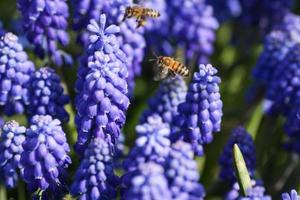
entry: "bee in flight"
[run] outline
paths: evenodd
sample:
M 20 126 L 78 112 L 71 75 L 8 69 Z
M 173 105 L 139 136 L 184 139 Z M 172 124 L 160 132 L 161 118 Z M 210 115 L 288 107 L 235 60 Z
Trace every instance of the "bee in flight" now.
M 146 8 L 141 6 L 128 6 L 126 8 L 123 20 L 124 21 L 129 18 L 134 17 L 136 18 L 136 22 L 138 23 L 137 28 L 142 27 L 146 25 L 146 22 L 147 18 L 158 18 L 160 15 L 161 14 L 157 11 L 150 8 Z
M 154 66 L 154 70 L 155 74 L 154 79 L 156 81 L 162 80 L 167 78 L 176 76 L 176 74 L 180 75 L 184 77 L 188 77 L 190 75 L 190 71 L 188 67 L 185 66 L 185 65 L 171 57 L 163 56 L 157 56 L 155 57 L 157 58 L 152 60 L 156 60 L 156 65 Z

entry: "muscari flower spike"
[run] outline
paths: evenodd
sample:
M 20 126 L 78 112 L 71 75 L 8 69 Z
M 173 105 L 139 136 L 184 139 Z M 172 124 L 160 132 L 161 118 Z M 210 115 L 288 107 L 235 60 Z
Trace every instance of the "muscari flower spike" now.
M 296 189 L 295 191 L 294 189 L 290 191 L 290 195 L 289 193 L 283 193 L 282 196 L 282 200 L 300 200 L 300 196 L 298 195 Z
M 169 186 L 173 199 L 179 200 L 204 199 L 205 193 L 204 187 L 198 182 L 200 177 L 197 165 L 197 163 L 194 159 L 194 153 L 191 145 L 182 141 L 178 141 L 172 145 L 170 153 L 166 160 L 165 167 L 165 173 L 168 180 Z
M 128 96 L 132 96 L 132 94 L 134 87 L 134 81 L 135 77 L 140 75 L 141 71 L 141 63 L 143 59 L 144 55 L 144 51 L 146 44 L 143 34 L 143 28 L 139 29 L 136 29 L 137 24 L 135 19 L 129 19 L 122 22 L 123 17 L 125 13 L 125 7 L 133 5 L 133 0 L 98 1 L 100 0 L 73 0 L 72 2 L 74 6 L 74 16 L 75 30 L 82 31 L 80 35 L 80 40 L 83 43 L 87 43 L 87 39 L 88 37 L 85 29 L 88 24 L 90 19 L 98 19 L 102 13 L 107 15 L 107 24 L 120 24 L 120 32 L 116 34 L 118 40 L 120 45 L 121 50 L 126 54 L 127 60 L 126 65 L 129 73 L 128 80 L 129 93 Z
M 101 138 L 96 138 L 92 140 L 88 147 L 85 151 L 83 158 L 77 171 L 75 175 L 75 179 L 71 187 L 71 195 L 78 197 L 79 200 L 86 200 L 109 199 L 114 199 L 116 196 L 116 188 L 119 183 L 119 179 L 114 173 L 113 165 L 112 160 L 112 153 L 109 146 L 106 141 Z
M 134 146 L 129 153 L 123 164 L 125 171 L 131 171 L 135 169 L 139 165 L 142 163 L 149 162 L 151 161 L 160 164 L 164 163 L 169 153 L 171 143 L 169 137 L 170 131 L 169 124 L 163 122 L 162 119 L 159 115 L 148 116 L 146 123 L 136 126 L 137 138 Z
M 170 200 L 172 199 L 171 193 L 168 187 L 168 183 L 166 178 L 164 175 L 164 170 L 162 166 L 157 164 L 153 162 L 149 162 L 145 163 L 141 163 L 135 170 L 125 174 L 122 178 L 122 182 L 121 197 L 122 200 L 155 200 L 159 199 Z
M 237 181 L 235 174 L 235 170 L 233 164 L 233 156 L 232 151 L 234 144 L 238 145 L 243 155 L 250 177 L 254 177 L 255 170 L 256 168 L 256 164 L 255 147 L 254 142 L 250 134 L 241 126 L 234 129 L 233 130 L 229 139 L 225 147 L 224 148 L 219 161 L 221 168 L 220 174 L 220 178 L 224 181 L 227 181 L 232 184 L 233 183 Z
M 16 186 L 18 182 L 19 175 L 18 174 L 23 171 L 20 165 L 20 157 L 23 150 L 22 144 L 25 139 L 25 135 L 26 127 L 20 126 L 17 122 L 12 120 L 7 122 L 3 125 L 1 134 L 0 139 L 0 178 L 5 184 L 8 188 L 12 188 Z
M 264 103 L 264 108 L 265 112 L 271 115 L 276 114 L 281 114 L 286 115 L 291 112 L 292 108 L 295 107 L 300 96 L 300 72 L 299 68 L 300 64 L 300 49 L 299 45 L 294 45 L 289 52 L 289 53 L 281 64 L 283 65 L 275 71 L 270 84 L 268 88 L 267 87 L 266 99 Z
M 58 49 L 58 45 L 66 46 L 69 42 L 69 38 L 68 34 L 66 30 L 68 25 L 67 19 L 69 15 L 68 6 L 65 0 L 17 0 L 17 6 L 23 18 L 22 19 L 24 30 L 26 32 L 28 40 L 33 44 L 35 48 L 35 52 L 39 57 L 44 58 L 47 54 L 55 64 L 59 66 L 63 65 L 63 61 L 68 64 L 72 64 L 72 60 L 70 56 L 61 50 Z
M 214 9 L 214 14 L 220 22 L 223 22 L 228 20 L 234 17 L 238 17 L 241 14 L 242 10 L 239 0 L 226 0 L 222 1 L 216 0 L 208 0 L 208 4 L 212 5 Z
M 265 194 L 265 188 L 261 185 L 257 183 L 255 182 L 257 181 L 252 180 L 252 188 L 251 188 L 247 190 L 247 195 L 245 196 L 241 196 L 239 189 L 240 190 L 238 183 L 233 184 L 232 189 L 226 194 L 224 199 L 227 200 L 266 200 L 271 200 L 271 198 L 270 196 Z
M 30 116 L 39 115 L 49 115 L 62 121 L 68 121 L 69 117 L 68 113 L 64 108 L 65 105 L 69 103 L 69 97 L 64 94 L 64 90 L 60 83 L 60 77 L 56 74 L 54 70 L 48 67 L 43 67 L 38 70 L 32 75 L 30 80 L 29 87 L 30 103 L 28 107 L 28 111 Z
M 167 0 L 167 5 L 168 23 L 160 29 L 166 29 L 169 31 L 167 33 L 163 32 L 166 41 L 175 41 L 181 47 L 185 49 L 185 57 L 188 59 L 192 59 L 196 54 L 199 63 L 208 63 L 208 58 L 213 52 L 213 44 L 215 40 L 215 31 L 218 29 L 219 25 L 216 18 L 213 15 L 213 9 L 210 5 L 206 4 L 205 0 L 176 0 L 178 1 L 171 0 Z
M 187 87 L 182 77 L 180 76 L 176 76 L 176 77 L 168 79 L 162 81 L 156 93 L 148 102 L 149 107 L 142 115 L 140 122 L 143 123 L 147 120 L 148 117 L 155 114 L 160 115 L 165 123 L 172 123 L 174 117 L 178 114 L 177 109 L 178 105 L 183 102 L 184 102 L 187 92 Z
M 112 25 L 106 27 L 106 17 L 104 14 L 100 16 L 99 23 L 95 20 L 91 20 L 90 24 L 87 27 L 90 33 L 89 38 L 89 44 L 86 51 L 85 62 L 82 62 L 78 72 L 78 79 L 76 83 L 76 87 L 78 94 L 76 98 L 76 102 L 77 113 L 75 121 L 77 126 L 78 134 L 78 139 L 75 148 L 78 153 L 82 154 L 90 139 L 94 137 L 100 137 L 107 141 L 113 149 L 121 132 L 121 129 L 125 122 L 125 112 L 127 111 L 129 104 L 129 100 L 127 96 L 127 83 L 126 81 L 128 74 L 125 63 L 126 61 L 126 55 L 119 49 L 119 44 L 115 35 L 121 30 L 118 26 Z
M 34 64 L 28 60 L 28 57 L 22 46 L 18 41 L 18 37 L 12 33 L 10 31 L 1 37 L 0 42 L 0 104 L 4 109 L 5 114 L 10 115 L 23 113 L 25 111 L 25 107 L 29 104 L 28 88 L 27 85 L 29 81 L 30 77 L 34 70 Z
M 188 91 L 185 102 L 181 103 L 178 107 L 178 111 L 179 115 L 175 118 L 173 126 L 179 126 L 179 132 L 172 134 L 172 140 L 178 139 L 178 137 L 182 137 L 185 141 L 191 143 L 196 154 L 200 156 L 203 155 L 203 145 L 210 143 L 213 139 L 213 133 L 220 131 L 221 125 L 222 111 L 222 107 L 223 107 L 219 90 L 219 86 L 221 79 L 216 75 L 217 71 L 211 64 L 205 65 L 201 64 L 199 67 L 199 72 L 194 73 L 192 81 L 189 86 Z
M 42 191 L 45 196 L 48 191 L 50 196 L 60 197 L 65 189 L 66 168 L 71 164 L 71 160 L 68 154 L 70 149 L 66 139 L 66 136 L 61 127 L 61 123 L 58 119 L 54 119 L 48 115 L 36 115 L 32 117 L 30 126 L 26 132 L 26 139 L 22 146 L 24 150 L 21 156 L 20 164 L 24 169 L 23 178 L 31 192 L 34 192 L 38 190 Z

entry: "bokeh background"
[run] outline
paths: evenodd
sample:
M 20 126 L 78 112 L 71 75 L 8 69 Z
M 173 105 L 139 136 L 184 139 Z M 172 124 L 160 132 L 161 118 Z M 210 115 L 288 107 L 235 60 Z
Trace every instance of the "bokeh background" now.
M 300 161 L 299 156 L 285 151 L 282 146 L 286 136 L 283 129 L 283 119 L 270 117 L 263 114 L 261 107 L 262 96 L 259 94 L 254 97 L 251 91 L 254 84 L 251 74 L 259 55 L 262 50 L 263 40 L 263 35 L 260 31 L 259 27 L 242 27 L 233 20 L 224 23 L 220 23 L 215 43 L 214 42 L 215 49 L 210 61 L 210 63 L 218 69 L 218 73 L 222 80 L 221 89 L 224 115 L 222 121 L 222 129 L 220 133 L 216 134 L 213 142 L 205 147 L 205 154 L 202 158 L 197 158 L 200 168 L 201 174 L 201 180 L 207 191 L 207 199 L 221 199 L 220 194 L 229 189 L 219 181 L 219 167 L 218 160 L 223 148 L 232 129 L 239 125 L 243 125 L 253 137 L 256 145 L 257 167 L 257 177 L 262 179 L 269 194 L 278 200 L 282 191 L 289 191 L 292 187 L 300 191 Z M 124 128 L 126 146 L 132 146 L 135 139 L 135 127 L 139 120 L 141 114 L 147 107 L 147 101 L 154 93 L 157 88 L 159 83 L 153 81 L 152 63 L 147 60 L 154 56 L 148 51 L 143 64 L 142 75 L 136 79 L 136 87 L 134 93 L 134 97 L 128 112 L 126 124 Z M 21 31 L 21 26 L 18 20 L 19 16 L 15 0 L 0 0 L 0 18 L 3 23 L 4 28 L 17 34 Z M 73 89 L 76 77 L 76 73 L 77 65 L 70 67 L 64 67 L 56 69 L 59 74 L 63 77 L 64 85 L 72 99 L 74 99 L 75 93 Z M 80 55 L 83 49 L 75 43 L 76 37 L 75 33 L 70 29 L 70 33 L 72 40 L 71 44 L 66 49 L 74 55 Z M 72 119 L 65 127 L 71 145 L 74 144 L 76 137 L 76 129 Z M 8 191 L 8 196 L 17 199 L 23 196 L 27 196 L 25 189 L 20 188 L 25 185 L 19 184 L 19 190 L 18 188 Z M 72 176 L 78 163 L 77 156 L 72 156 L 73 162 L 69 170 Z M 36 64 L 36 66 L 41 66 L 44 62 L 29 52 L 30 57 Z M 25 116 L 13 116 L 12 118 L 25 125 L 26 121 Z M 296 0 L 293 12 L 300 14 L 300 1 Z M 73 120 L 74 117 L 74 110 L 71 104 L 66 107 Z M 191 69 L 196 67 L 191 63 Z

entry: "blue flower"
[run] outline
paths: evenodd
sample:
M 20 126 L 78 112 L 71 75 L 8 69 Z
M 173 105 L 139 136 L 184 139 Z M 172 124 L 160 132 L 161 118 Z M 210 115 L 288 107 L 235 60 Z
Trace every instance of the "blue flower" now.
M 159 164 L 163 164 L 169 153 L 171 143 L 169 139 L 170 129 L 168 124 L 163 122 L 161 117 L 157 115 L 153 115 L 148 117 L 146 123 L 136 126 L 137 138 L 134 146 L 129 153 L 123 164 L 124 169 L 127 171 L 131 171 L 133 170 L 142 163 L 149 162 L 151 161 Z
M 126 60 L 126 56 L 120 48 L 115 34 L 119 32 L 120 28 L 118 26 L 112 25 L 106 27 L 106 16 L 102 14 L 99 20 L 100 24 L 95 20 L 91 20 L 91 21 L 87 28 L 89 31 L 89 43 L 86 50 L 86 55 L 82 61 L 78 73 L 78 79 L 76 83 L 76 89 L 78 93 L 75 101 L 76 105 L 77 113 L 75 121 L 77 126 L 78 134 L 78 139 L 75 148 L 78 153 L 82 154 L 90 139 L 94 137 L 100 137 L 109 143 L 109 144 L 112 149 L 116 143 L 121 131 L 121 129 L 125 122 L 125 113 L 129 105 L 129 100 L 127 96 L 128 91 L 126 79 L 127 81 L 128 72 L 125 64 Z
M 28 60 L 28 57 L 22 46 L 18 41 L 18 37 L 13 34 L 9 32 L 1 37 L 0 42 L 0 105 L 4 108 L 4 112 L 8 115 L 23 113 L 25 110 L 25 106 L 29 104 L 29 100 L 27 84 L 28 84 L 30 77 L 34 70 L 34 64 Z
M 197 163 L 194 159 L 194 153 L 191 145 L 182 141 L 178 141 L 171 146 L 171 150 L 165 164 L 165 172 L 173 198 L 179 200 L 204 199 L 205 194 L 204 187 L 198 182 L 200 178 Z
M 223 1 L 215 0 L 208 0 L 208 4 L 210 4 L 213 6 L 214 10 L 214 14 L 218 19 L 221 22 L 231 19 L 231 18 L 240 16 L 242 9 L 240 4 L 240 0 L 221 0 Z
M 131 96 L 134 88 L 134 78 L 141 74 L 141 63 L 143 59 L 144 55 L 144 50 L 146 45 L 142 29 L 137 30 L 136 27 L 137 25 L 135 20 L 131 19 L 121 22 L 125 13 L 125 7 L 133 4 L 133 0 L 120 0 L 110 1 L 88 0 L 73 0 L 74 8 L 74 17 L 75 29 L 81 31 L 80 36 L 82 43 L 86 43 L 88 37 L 85 31 L 85 28 L 88 24 L 90 19 L 99 19 L 101 14 L 105 14 L 107 17 L 108 24 L 120 24 L 120 32 L 116 34 L 120 45 L 121 50 L 126 54 L 127 60 L 126 64 L 129 74 L 128 79 L 129 92 L 129 96 Z
M 44 67 L 35 72 L 31 77 L 29 86 L 30 102 L 28 109 L 30 116 L 39 115 L 49 115 L 62 121 L 68 121 L 69 116 L 64 107 L 69 101 L 69 97 L 64 94 L 64 90 L 60 83 L 60 78 L 52 68 Z
M 0 37 L 5 34 L 5 30 L 4 30 L 2 21 L 0 19 Z
M 283 193 L 282 196 L 282 200 L 300 200 L 300 196 L 298 195 L 296 189 L 295 191 L 294 189 L 290 191 L 290 194 L 286 193 Z
M 172 200 L 171 194 L 169 190 L 167 180 L 164 175 L 164 171 L 163 167 L 153 162 L 148 162 L 146 163 L 142 163 L 134 170 L 130 172 L 125 174 L 122 178 L 122 189 L 121 194 L 122 192 L 121 200 L 156 200 L 160 199 L 167 200 Z
M 7 187 L 12 188 L 16 186 L 18 181 L 18 172 L 21 171 L 22 173 L 22 169 L 20 165 L 20 160 L 21 154 L 23 151 L 22 143 L 24 142 L 25 138 L 25 134 L 26 128 L 22 126 L 21 126 L 15 121 L 8 121 L 3 125 L 1 134 L 0 147 L 0 177 Z
M 24 150 L 21 156 L 20 163 L 24 169 L 23 178 L 31 192 L 39 190 L 43 191 L 43 195 L 48 192 L 50 196 L 61 197 L 62 193 L 65 187 L 66 169 L 72 161 L 68 155 L 70 149 L 66 140 L 66 136 L 62 129 L 60 121 L 57 119 L 52 119 L 52 117 L 48 115 L 36 115 L 32 117 L 30 126 L 26 132 L 26 139 L 22 146 Z
M 176 140 L 178 137 L 182 137 L 187 142 L 191 143 L 196 154 L 199 155 L 203 155 L 203 145 L 210 143 L 213 139 L 213 132 L 217 132 L 221 130 L 222 107 L 223 107 L 219 90 L 219 86 L 221 79 L 216 75 L 217 71 L 214 67 L 209 64 L 207 65 L 202 65 L 202 63 L 199 67 L 199 72 L 194 73 L 192 81 L 189 86 L 188 91 L 185 102 L 181 103 L 178 107 L 178 112 L 179 114 L 174 121 L 173 126 L 179 126 L 179 131 L 173 136 Z
M 111 199 L 116 198 L 116 187 L 119 183 L 119 179 L 114 173 L 112 161 L 112 153 L 108 144 L 101 138 L 95 138 L 91 142 L 86 150 L 75 175 L 75 179 L 71 187 L 71 194 L 74 196 L 78 196 L 78 199 L 83 200 Z
M 35 46 L 35 53 L 43 59 L 45 55 L 49 55 L 56 65 L 61 66 L 63 63 L 63 58 L 68 65 L 72 63 L 71 57 L 67 54 L 58 49 L 58 44 L 65 46 L 69 43 L 69 38 L 68 34 L 66 30 L 68 25 L 67 19 L 69 15 L 68 6 L 65 0 L 17 0 L 17 6 L 23 18 L 23 23 L 24 31 L 26 32 L 28 40 Z
M 233 152 L 232 154 L 233 145 L 236 144 L 239 146 L 243 155 L 250 175 L 253 179 L 255 173 L 256 165 L 255 147 L 254 142 L 251 136 L 244 128 L 240 126 L 241 127 L 234 128 L 229 139 L 223 151 L 219 161 L 221 166 L 220 177 L 222 180 L 231 182 L 232 183 L 236 182 L 235 172 L 233 164 Z
M 252 183 L 252 188 L 247 190 L 247 195 L 245 196 L 241 196 L 239 191 L 240 189 L 238 183 L 233 184 L 231 191 L 229 191 L 226 195 L 224 199 L 227 200 L 265 200 L 271 200 L 271 198 L 269 195 L 265 195 L 265 188 L 261 185 L 257 183 L 257 182 L 253 180 Z
M 183 102 L 184 102 L 187 92 L 187 87 L 182 77 L 180 76 L 176 76 L 175 78 L 167 79 L 161 82 L 161 83 L 155 95 L 148 101 L 149 107 L 142 115 L 141 120 L 140 119 L 141 123 L 145 122 L 149 116 L 156 114 L 160 116 L 162 116 L 161 117 L 165 123 L 172 123 L 174 117 L 178 114 L 177 109 L 178 105 Z

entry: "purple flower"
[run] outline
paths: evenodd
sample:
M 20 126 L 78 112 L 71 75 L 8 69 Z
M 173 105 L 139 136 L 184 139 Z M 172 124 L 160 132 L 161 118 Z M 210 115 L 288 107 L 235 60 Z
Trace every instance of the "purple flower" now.
M 217 132 L 221 130 L 222 107 L 222 103 L 220 94 L 219 90 L 219 86 L 221 79 L 216 75 L 217 71 L 214 67 L 209 64 L 207 65 L 202 65 L 202 63 L 199 67 L 199 72 L 194 73 L 192 82 L 190 83 L 188 91 L 185 102 L 181 103 L 178 107 L 179 114 L 176 118 L 174 122 L 173 126 L 178 126 L 179 130 L 173 137 L 177 139 L 176 137 L 183 137 L 184 141 L 191 143 L 196 154 L 199 155 L 203 155 L 203 145 L 210 143 L 213 139 L 213 132 Z
M 223 151 L 219 161 L 221 166 L 220 177 L 222 180 L 230 182 L 231 184 L 237 181 L 235 176 L 235 172 L 233 164 L 233 152 L 232 154 L 233 145 L 236 144 L 239 146 L 243 155 L 250 177 L 254 177 L 255 170 L 256 168 L 256 164 L 255 147 L 254 142 L 251 136 L 244 128 L 240 126 L 234 129 L 233 130 L 231 135 Z
M 16 113 L 23 113 L 25 109 L 25 106 L 29 104 L 29 100 L 27 84 L 34 69 L 34 65 L 28 58 L 27 54 L 23 51 L 23 47 L 18 41 L 18 37 L 13 34 L 9 32 L 1 37 L 0 42 L 0 105 L 4 107 L 4 112 L 8 115 L 12 115 Z
M 169 153 L 170 149 L 171 141 L 170 143 L 169 137 L 170 131 L 169 124 L 163 122 L 161 117 L 157 115 L 153 115 L 148 117 L 146 123 L 136 126 L 137 137 L 135 145 L 131 150 L 128 155 L 123 164 L 124 169 L 127 171 L 131 171 L 135 169 L 142 163 L 150 162 L 154 162 L 160 164 L 164 164 L 165 160 Z
M 214 14 L 218 19 L 218 20 L 222 22 L 230 19 L 233 17 L 237 17 L 241 15 L 242 9 L 240 4 L 240 0 L 221 0 L 223 1 L 217 0 L 208 0 L 208 3 L 212 5 L 214 9 Z
M 60 83 L 60 77 L 56 74 L 54 70 L 48 67 L 42 67 L 31 76 L 29 87 L 30 101 L 28 108 L 30 116 L 39 115 L 49 115 L 62 121 L 68 121 L 69 116 L 64 107 L 69 101 L 69 97 L 64 94 L 64 90 Z
M 290 191 L 290 194 L 286 193 L 283 193 L 282 196 L 282 200 L 300 200 L 300 196 L 298 195 L 296 189 L 295 191 L 294 189 Z
M 187 92 L 187 88 L 186 84 L 181 76 L 176 76 L 175 78 L 167 79 L 161 82 L 161 83 L 155 95 L 148 101 L 149 107 L 142 115 L 141 119 L 141 123 L 145 122 L 149 116 L 156 114 L 160 116 L 165 123 L 172 123 L 174 117 L 178 114 L 177 109 L 178 105 L 183 102 L 184 102 Z
M 169 185 L 172 195 L 173 199 L 184 200 L 198 199 L 199 200 L 204 199 L 205 194 L 204 187 L 198 182 L 200 177 L 198 169 L 197 163 L 194 159 L 194 153 L 191 145 L 182 141 L 178 141 L 172 145 L 170 153 L 166 160 L 165 169 L 165 173 L 168 180 Z
M 69 15 L 68 6 L 65 0 L 17 0 L 17 6 L 23 18 L 23 23 L 24 31 L 26 32 L 28 40 L 35 46 L 35 52 L 39 57 L 44 58 L 45 55 L 49 55 L 54 63 L 60 67 L 63 63 L 63 59 L 67 64 L 71 64 L 71 58 L 69 55 L 58 49 L 58 44 L 65 46 L 69 43 L 69 37 L 66 31 L 68 24 L 67 19 Z
M 224 199 L 227 200 L 265 200 L 271 200 L 271 198 L 269 195 L 265 195 L 265 188 L 261 185 L 257 184 L 256 181 L 252 181 L 253 186 L 252 187 L 252 188 L 247 190 L 247 195 L 245 196 L 241 196 L 239 191 L 240 189 L 238 183 L 233 184 L 231 191 L 229 191 L 226 195 Z
M 122 194 L 121 199 L 124 200 L 159 200 L 157 199 L 169 200 L 173 199 L 170 192 L 168 187 L 168 183 L 164 175 L 164 171 L 163 167 L 153 162 L 149 162 L 145 163 L 141 163 L 135 170 L 125 174 L 122 178 Z
M 212 7 L 206 4 L 204 0 L 189 0 L 191 1 L 179 0 L 175 1 L 171 0 L 167 0 L 166 3 L 167 4 L 166 9 L 167 19 L 162 18 L 161 26 L 157 29 L 151 30 L 150 35 L 156 42 L 151 44 L 159 44 L 163 47 L 163 51 L 161 54 L 167 55 L 171 55 L 175 53 L 175 48 L 173 48 L 170 42 L 171 41 L 177 44 L 185 50 L 185 57 L 189 60 L 196 56 L 200 63 L 205 63 L 208 61 L 208 57 L 213 53 L 213 43 L 215 40 L 215 32 L 219 25 L 217 21 L 213 15 L 213 11 Z M 161 14 L 164 16 L 164 13 Z
M 127 96 L 127 83 L 126 81 L 128 73 L 125 63 L 126 61 L 126 57 L 122 50 L 120 50 L 116 35 L 120 30 L 119 26 L 113 25 L 106 27 L 106 16 L 102 14 L 98 22 L 92 19 L 87 28 L 89 31 L 89 44 L 87 45 L 86 54 L 78 71 L 78 79 L 76 83 L 76 89 L 78 93 L 76 100 L 77 115 L 75 120 L 78 132 L 78 138 L 75 149 L 81 155 L 92 137 L 100 137 L 109 143 L 110 147 L 114 147 L 120 134 L 121 129 L 125 122 L 125 113 L 129 105 L 129 100 Z
M 121 50 L 126 54 L 127 60 L 126 64 L 129 74 L 128 79 L 129 92 L 129 96 L 131 96 L 134 88 L 134 78 L 141 74 L 141 63 L 143 59 L 144 55 L 144 50 L 146 45 L 145 40 L 143 36 L 143 30 L 139 29 L 137 31 L 136 27 L 137 25 L 135 20 L 131 19 L 121 22 L 124 15 L 126 6 L 132 5 L 133 4 L 132 0 L 120 0 L 110 1 L 88 0 L 73 0 L 74 8 L 74 28 L 77 30 L 82 31 L 81 34 L 80 39 L 83 43 L 87 43 L 87 35 L 85 31 L 83 31 L 88 24 L 90 19 L 98 19 L 101 14 L 106 14 L 107 18 L 108 24 L 120 24 L 120 32 L 116 34 L 120 45 Z
M 52 117 L 48 115 L 36 115 L 32 117 L 30 126 L 26 132 L 26 139 L 22 146 L 24 150 L 21 156 L 20 163 L 24 169 L 23 178 L 31 192 L 33 192 L 39 189 L 46 195 L 48 191 L 50 196 L 61 197 L 65 184 L 66 169 L 72 161 L 68 155 L 70 149 L 66 140 L 66 136 L 62 129 L 60 121 L 57 119 L 52 119 Z
M 101 138 L 95 138 L 91 142 L 86 150 L 75 175 L 75 179 L 71 187 L 71 194 L 74 196 L 78 196 L 78 199 L 83 200 L 111 199 L 114 199 L 116 196 L 116 187 L 119 183 L 119 179 L 114 173 L 112 161 L 112 153 L 108 144 Z
M 16 186 L 18 181 L 18 172 L 23 170 L 20 165 L 20 158 L 21 154 L 23 151 L 22 143 L 24 142 L 25 138 L 25 134 L 26 128 L 22 126 L 21 126 L 15 121 L 8 121 L 3 125 L 1 134 L 0 147 L 0 177 L 2 181 L 4 181 L 6 186 L 10 188 L 12 188 Z

